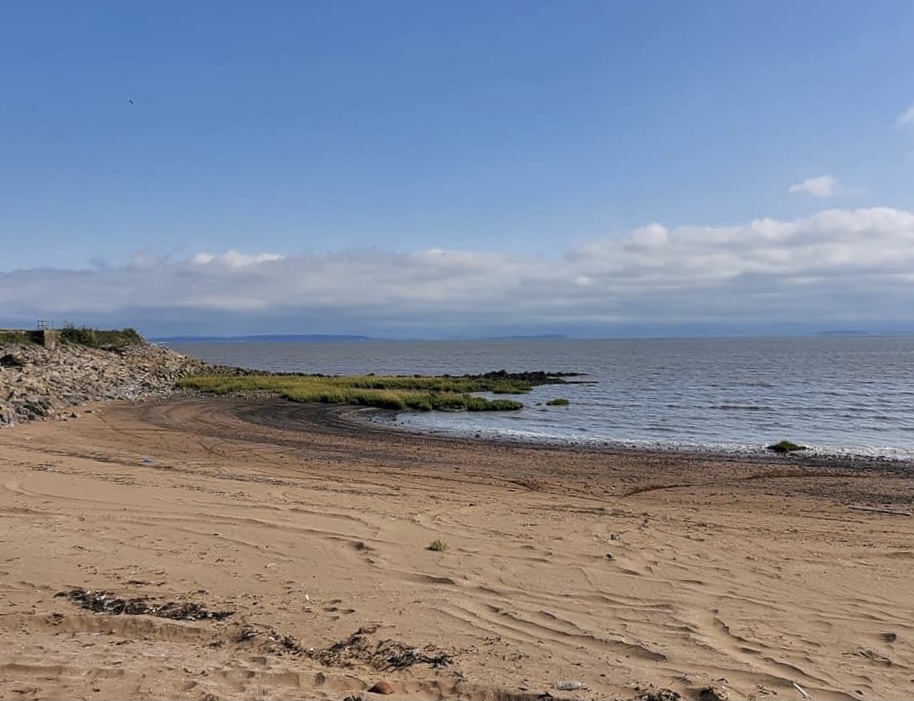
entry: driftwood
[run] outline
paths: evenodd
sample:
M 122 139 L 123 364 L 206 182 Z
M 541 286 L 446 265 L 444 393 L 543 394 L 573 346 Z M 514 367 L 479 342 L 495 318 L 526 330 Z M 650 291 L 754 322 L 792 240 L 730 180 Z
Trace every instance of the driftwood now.
M 893 509 L 863 506 L 857 505 L 850 505 L 849 508 L 851 509 L 870 512 L 903 516 L 913 516 L 910 512 Z
M 796 682 L 792 682 L 793 686 L 802 694 L 804 698 L 808 699 L 811 698 L 809 694 L 798 684 Z

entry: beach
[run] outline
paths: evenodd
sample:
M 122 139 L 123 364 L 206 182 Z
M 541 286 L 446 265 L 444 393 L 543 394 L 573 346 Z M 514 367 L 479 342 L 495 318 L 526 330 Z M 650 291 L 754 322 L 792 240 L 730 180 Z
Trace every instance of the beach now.
M 189 699 L 384 698 L 371 687 L 405 699 L 651 698 L 667 688 L 687 699 L 862 699 L 907 697 L 914 686 L 914 479 L 908 465 L 812 464 L 799 459 L 586 449 L 432 436 L 360 421 L 357 410 L 297 405 L 272 399 L 181 396 L 150 402 L 98 404 L 76 409 L 71 420 L 36 422 L 0 431 L 2 533 L 0 537 L 0 698 L 176 698 Z M 80 606 L 132 599 L 145 602 L 148 613 L 109 613 Z M 579 681 L 579 689 L 556 689 L 558 681 Z

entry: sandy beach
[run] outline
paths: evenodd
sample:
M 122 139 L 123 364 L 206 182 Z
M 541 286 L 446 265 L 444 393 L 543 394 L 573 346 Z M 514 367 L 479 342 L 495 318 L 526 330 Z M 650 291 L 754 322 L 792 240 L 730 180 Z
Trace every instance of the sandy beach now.
M 670 688 L 687 699 L 865 699 L 910 697 L 914 684 L 914 524 L 914 480 L 908 471 L 803 465 L 787 460 L 590 451 L 445 439 L 361 425 L 344 412 L 268 400 L 183 397 L 149 403 L 100 405 L 79 409 L 78 419 L 28 424 L 0 431 L 0 599 L 0 697 L 7 699 L 200 699 L 385 698 L 369 689 L 383 681 L 396 699 L 632 698 Z M 79 601 L 104 607 L 97 593 L 144 602 L 148 613 L 112 615 L 82 608 Z M 556 690 L 559 679 L 581 682 L 580 689 Z M 438 539 L 447 549 L 428 549 Z

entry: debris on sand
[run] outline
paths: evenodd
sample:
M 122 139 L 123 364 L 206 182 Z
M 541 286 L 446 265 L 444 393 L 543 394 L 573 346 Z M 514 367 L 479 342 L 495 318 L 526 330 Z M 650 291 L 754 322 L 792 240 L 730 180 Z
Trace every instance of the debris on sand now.
M 232 615 L 234 611 L 210 611 L 199 603 L 174 601 L 154 602 L 144 597 L 124 599 L 105 591 L 94 591 L 78 588 L 56 594 L 56 596 L 66 598 L 87 610 L 110 615 L 148 615 L 175 620 L 195 621 L 200 620 L 222 620 Z
M 267 642 L 266 647 L 272 652 L 283 652 L 290 653 L 294 655 L 303 655 L 307 652 L 300 642 L 291 636 L 282 634 L 276 631 L 271 628 L 267 633 Z M 244 637 L 243 635 L 242 640 L 248 639 L 254 636 Z
M 348 638 L 322 650 L 307 650 L 307 655 L 327 666 L 351 667 L 358 662 L 367 664 L 380 671 L 405 669 L 417 664 L 426 664 L 433 668 L 443 667 L 452 663 L 452 657 L 430 645 L 420 649 L 395 640 L 371 641 L 370 636 L 375 632 L 376 628 L 361 628 Z
M 652 689 L 642 691 L 635 697 L 635 701 L 682 701 L 682 697 L 676 692 L 669 689 L 663 688 L 658 690 Z

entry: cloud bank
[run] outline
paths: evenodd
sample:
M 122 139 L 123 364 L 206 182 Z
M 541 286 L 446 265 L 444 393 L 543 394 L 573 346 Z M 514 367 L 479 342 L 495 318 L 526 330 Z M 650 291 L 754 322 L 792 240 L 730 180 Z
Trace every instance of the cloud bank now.
M 789 194 L 805 194 L 822 198 L 831 197 L 835 192 L 838 182 L 833 176 L 825 175 L 807 179 L 800 183 L 791 186 L 789 189 Z
M 831 210 L 796 220 L 761 219 L 735 227 L 666 227 L 655 223 L 620 237 L 606 237 L 574 246 L 556 260 L 495 253 L 430 249 L 405 254 L 374 250 L 344 251 L 322 256 L 201 252 L 182 260 L 143 255 L 124 265 L 87 270 L 32 269 L 0 273 L 0 324 L 45 318 L 76 323 L 129 323 L 151 333 L 366 333 L 391 336 L 444 335 L 468 331 L 541 330 L 595 334 L 625 325 L 740 324 L 807 324 L 817 328 L 866 322 L 914 324 L 914 212 L 887 208 Z

